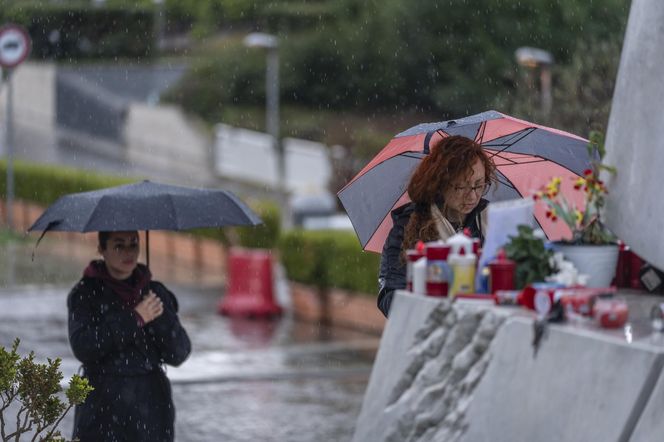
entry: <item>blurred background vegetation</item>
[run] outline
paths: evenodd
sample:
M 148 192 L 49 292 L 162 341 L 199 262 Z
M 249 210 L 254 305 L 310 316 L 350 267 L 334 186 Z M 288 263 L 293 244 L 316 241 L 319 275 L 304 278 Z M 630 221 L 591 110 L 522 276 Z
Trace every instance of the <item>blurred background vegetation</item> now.
M 49 58 L 71 63 L 91 59 L 126 59 L 142 62 L 184 60 L 190 68 L 180 84 L 166 95 L 165 100 L 177 104 L 212 125 L 219 122 L 260 130 L 264 129 L 265 53 L 244 47 L 241 39 L 251 31 L 269 32 L 280 37 L 282 134 L 347 146 L 359 165 L 383 146 L 392 135 L 416 123 L 454 118 L 493 108 L 517 116 L 586 136 L 590 130 L 606 126 L 630 0 L 515 0 L 421 0 L 413 3 L 400 0 L 147 0 L 66 1 L 0 0 L 0 19 L 26 24 L 35 42 L 33 58 Z M 545 49 L 553 54 L 553 109 L 548 115 L 540 111 L 537 71 L 516 65 L 514 51 L 523 45 Z
M 396 134 L 415 124 L 455 118 L 492 109 L 587 137 L 591 130 L 606 129 L 630 0 L 420 0 L 416 2 L 397 0 L 0 0 L 0 22 L 18 22 L 28 29 L 33 40 L 32 58 L 66 64 L 101 63 L 145 64 L 162 63 L 188 66 L 180 83 L 161 97 L 164 102 L 176 104 L 208 124 L 224 123 L 256 130 L 265 130 L 265 52 L 243 46 L 243 38 L 251 32 L 266 32 L 279 37 L 281 114 L 281 134 L 343 146 L 345 162 L 336 162 L 331 191 L 335 192 Z M 255 206 L 267 223 L 259 232 L 239 229 L 229 239 L 215 231 L 200 230 L 196 233 L 252 247 L 278 247 L 291 279 L 316 285 L 333 285 L 359 291 L 374 292 L 378 255 L 361 253 L 355 236 L 348 232 L 280 232 L 278 208 L 259 204 Z M 551 112 L 543 111 L 538 68 L 518 66 L 514 51 L 525 46 L 541 48 L 553 54 Z M 46 183 L 62 176 L 49 170 L 32 170 L 26 164 L 26 198 L 49 194 Z M 67 174 L 67 183 L 78 191 L 109 184 L 88 176 Z

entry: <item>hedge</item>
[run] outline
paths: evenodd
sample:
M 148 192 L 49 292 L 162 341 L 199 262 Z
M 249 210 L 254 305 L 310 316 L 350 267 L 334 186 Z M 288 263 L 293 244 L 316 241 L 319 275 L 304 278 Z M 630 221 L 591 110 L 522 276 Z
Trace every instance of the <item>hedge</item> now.
M 105 175 L 73 168 L 32 163 L 16 160 L 14 164 L 14 186 L 16 198 L 30 201 L 47 206 L 65 194 L 95 190 L 102 188 L 132 183 L 138 180 Z M 0 197 L 6 200 L 6 160 L 0 160 Z
M 280 234 L 281 226 L 281 215 L 278 206 L 272 203 L 264 201 L 248 203 L 252 210 L 260 217 L 263 222 L 260 226 L 238 227 L 230 229 L 209 228 L 195 229 L 189 233 L 217 240 L 226 245 L 237 244 L 242 247 L 249 248 L 254 248 L 271 249 L 275 248 Z
M 46 206 L 50 205 L 60 197 L 67 194 L 94 190 L 137 182 L 139 178 L 122 178 L 73 168 L 25 162 L 16 160 L 14 164 L 15 198 L 34 202 Z M 251 248 L 271 248 L 275 247 L 280 230 L 280 214 L 279 209 L 276 205 L 265 202 L 257 202 L 251 205 L 264 222 L 262 226 L 237 228 L 237 240 L 241 246 Z M 215 239 L 225 244 L 229 243 L 225 229 L 211 228 L 190 230 L 192 234 Z M 0 160 L 0 198 L 6 199 L 6 160 Z
M 378 255 L 362 251 L 356 236 L 352 232 L 336 231 L 306 231 L 299 229 L 280 233 L 280 212 L 277 206 L 269 202 L 261 201 L 249 204 L 265 222 L 262 226 L 238 228 L 234 230 L 240 245 L 245 247 L 278 248 L 289 279 L 323 289 L 334 287 L 360 293 L 373 295 L 377 289 Z M 87 191 L 136 182 L 137 179 L 121 178 L 72 168 L 14 161 L 15 197 L 47 206 L 65 194 Z M 223 229 L 196 229 L 190 233 L 210 237 L 228 243 L 226 237 L 231 230 Z M 0 159 L 0 198 L 6 198 L 6 161 Z
M 377 291 L 377 275 L 379 263 L 379 255 L 362 251 L 356 236 L 352 232 L 336 231 L 306 231 L 299 229 L 283 233 L 278 244 L 281 259 L 290 280 L 324 289 L 334 287 L 373 296 Z

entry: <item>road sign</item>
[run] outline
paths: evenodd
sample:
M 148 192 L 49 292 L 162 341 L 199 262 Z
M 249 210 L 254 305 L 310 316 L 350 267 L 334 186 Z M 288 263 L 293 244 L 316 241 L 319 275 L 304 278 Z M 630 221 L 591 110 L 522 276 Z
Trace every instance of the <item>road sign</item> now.
M 27 32 L 20 26 L 13 24 L 8 24 L 0 27 L 0 67 L 5 68 L 14 68 L 26 59 L 30 52 L 31 46 L 31 41 Z

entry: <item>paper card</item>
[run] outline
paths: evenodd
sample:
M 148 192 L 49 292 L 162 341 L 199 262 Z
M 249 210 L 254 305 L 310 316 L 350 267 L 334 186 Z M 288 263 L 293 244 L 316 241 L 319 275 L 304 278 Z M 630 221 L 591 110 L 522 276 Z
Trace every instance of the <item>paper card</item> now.
M 489 204 L 487 208 L 488 212 L 487 227 L 485 239 L 480 258 L 478 262 L 478 269 L 484 268 L 497 254 L 499 249 L 505 246 L 510 240 L 509 236 L 515 236 L 519 233 L 517 227 L 520 225 L 527 225 L 533 227 L 534 221 L 533 213 L 534 207 L 534 201 L 529 198 L 520 198 L 518 199 L 502 201 Z M 477 274 L 479 279 L 481 272 L 478 271 Z

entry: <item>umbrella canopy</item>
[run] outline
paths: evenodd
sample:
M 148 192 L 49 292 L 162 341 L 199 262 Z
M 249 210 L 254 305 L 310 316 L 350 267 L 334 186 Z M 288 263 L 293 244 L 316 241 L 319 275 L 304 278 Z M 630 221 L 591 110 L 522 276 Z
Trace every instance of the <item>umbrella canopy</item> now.
M 248 225 L 257 225 L 262 223 L 261 219 L 247 206 L 230 192 L 217 189 L 192 188 L 155 183 L 147 181 L 93 191 L 65 195 L 49 206 L 28 230 L 46 232 L 50 230 L 80 232 L 150 230 L 184 230 L 196 228 Z
M 395 136 L 338 194 L 341 201 L 352 222 L 362 246 L 366 250 L 380 253 L 386 237 L 392 226 L 391 211 L 410 201 L 406 191 L 411 175 L 434 143 L 441 138 L 456 135 L 465 136 L 480 143 L 492 159 L 497 169 L 498 184 L 494 185 L 485 198 L 492 201 L 529 197 L 554 177 L 562 177 L 562 190 L 573 204 L 581 208 L 585 205 L 581 193 L 573 191 L 573 179 L 582 175 L 584 170 L 590 167 L 591 161 L 587 148 L 587 140 L 572 134 L 514 118 L 496 111 L 488 111 L 460 119 L 417 125 Z M 562 223 L 554 223 L 545 216 L 546 207 L 539 202 L 535 207 L 535 218 L 550 239 L 556 240 L 570 236 L 569 229 Z

